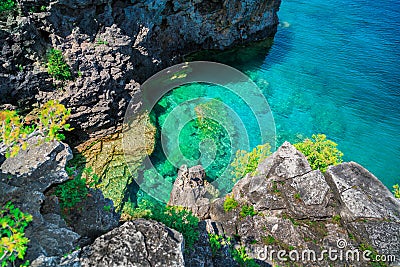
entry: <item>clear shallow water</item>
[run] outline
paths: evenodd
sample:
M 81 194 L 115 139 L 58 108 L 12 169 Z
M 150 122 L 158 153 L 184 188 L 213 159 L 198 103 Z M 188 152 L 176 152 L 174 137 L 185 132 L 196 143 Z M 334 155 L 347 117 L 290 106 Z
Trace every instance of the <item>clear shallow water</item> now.
M 271 107 L 276 124 L 278 145 L 285 140 L 296 142 L 315 133 L 323 133 L 339 144 L 338 148 L 345 153 L 344 161 L 355 161 L 363 165 L 373 173 L 388 187 L 400 182 L 400 62 L 398 29 L 400 29 L 400 8 L 394 0 L 377 2 L 357 0 L 350 2 L 336 0 L 322 2 L 314 0 L 304 3 L 300 1 L 284 0 L 279 13 L 281 24 L 270 49 L 260 44 L 218 55 L 204 54 L 200 59 L 219 61 L 240 69 L 252 78 L 261 88 Z M 187 138 L 182 137 L 186 142 L 181 149 L 193 154 L 194 158 L 198 157 L 197 145 L 199 141 L 196 135 L 197 128 L 192 125 L 185 130 Z M 163 162 L 162 156 L 156 154 L 153 158 L 159 167 L 159 171 L 165 175 L 175 175 L 175 170 Z M 174 90 L 167 98 L 178 106 L 179 101 L 184 101 L 188 91 Z M 210 90 L 204 89 L 205 95 L 209 97 L 215 97 Z M 174 104 L 157 115 L 167 114 Z

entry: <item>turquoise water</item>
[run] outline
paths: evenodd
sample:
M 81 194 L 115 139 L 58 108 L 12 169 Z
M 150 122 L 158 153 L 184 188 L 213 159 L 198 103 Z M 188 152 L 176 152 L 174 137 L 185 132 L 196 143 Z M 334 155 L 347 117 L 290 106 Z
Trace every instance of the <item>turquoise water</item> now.
M 400 10 L 396 1 L 362 1 L 356 0 L 351 2 L 335 0 L 321 2 L 313 0 L 307 2 L 288 0 L 283 0 L 279 15 L 281 23 L 271 48 L 268 43 L 257 44 L 221 54 L 204 53 L 200 59 L 219 61 L 237 68 L 244 72 L 256 82 L 269 102 L 275 120 L 278 145 L 285 140 L 296 142 L 315 133 L 323 133 L 339 144 L 338 148 L 344 152 L 344 161 L 356 161 L 371 171 L 388 187 L 400 182 L 400 85 L 400 59 L 398 29 L 400 29 Z M 159 108 L 157 116 L 165 116 L 194 92 L 194 87 L 201 91 L 201 95 L 216 99 L 219 95 L 210 87 L 198 89 L 198 85 L 192 85 L 183 90 L 175 90 L 165 98 Z M 199 158 L 200 132 L 194 121 L 182 131 L 180 149 L 185 152 L 187 157 L 194 159 Z M 176 172 L 158 150 L 152 158 L 159 172 L 169 179 L 173 179 Z M 207 172 L 213 176 L 218 175 L 216 166 L 211 165 Z M 231 158 L 232 154 L 217 150 L 217 155 Z M 229 103 L 236 102 L 227 94 L 223 100 Z M 256 134 L 251 142 L 253 148 L 258 140 Z M 222 165 L 226 165 L 230 160 L 222 159 Z M 246 114 L 244 106 L 241 114 Z M 243 120 L 251 123 L 251 118 Z
M 338 143 L 346 161 L 355 161 L 363 165 L 373 173 L 388 187 L 400 181 L 400 55 L 399 48 L 400 10 L 398 2 L 393 0 L 373 1 L 356 0 L 351 2 L 338 0 L 322 1 L 311 0 L 306 3 L 302 1 L 284 0 L 279 15 L 281 23 L 273 45 L 262 65 L 256 66 L 257 70 L 253 71 L 256 76 L 266 79 L 270 86 L 264 88 L 271 106 L 278 129 L 291 140 L 299 133 L 308 136 L 314 133 L 324 133 Z

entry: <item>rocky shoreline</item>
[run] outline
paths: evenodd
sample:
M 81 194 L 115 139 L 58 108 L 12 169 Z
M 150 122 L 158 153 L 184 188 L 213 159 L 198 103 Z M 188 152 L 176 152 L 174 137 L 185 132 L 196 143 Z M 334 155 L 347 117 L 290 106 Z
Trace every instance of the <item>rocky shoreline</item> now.
M 209 241 L 210 235 L 232 238 L 232 244 L 245 248 L 248 253 L 260 266 L 286 263 L 281 261 L 264 258 L 260 252 L 267 247 L 271 250 L 313 250 L 318 256 L 324 250 L 338 250 L 338 239 L 346 245 L 342 249 L 363 251 L 369 249 L 380 255 L 392 255 L 400 259 L 398 236 L 400 229 L 400 203 L 378 179 L 357 163 L 351 162 L 329 167 L 326 173 L 311 170 L 306 158 L 290 144 L 286 142 L 272 155 L 258 165 L 257 176 L 248 175 L 237 182 L 229 196 L 215 199 L 210 192 L 202 166 L 198 166 L 180 171 L 170 198 L 172 205 L 187 207 L 203 220 L 199 223 L 200 237 L 192 250 L 185 250 L 182 234 L 160 223 L 150 220 L 139 219 L 119 224 L 119 216 L 112 208 L 106 212 L 103 207 L 113 203 L 103 197 L 101 192 L 92 190 L 89 198 L 79 204 L 83 211 L 81 216 L 67 226 L 60 211 L 56 196 L 46 196 L 47 189 L 69 179 L 64 169 L 66 162 L 72 157 L 68 146 L 58 141 L 30 147 L 13 158 L 6 159 L 1 165 L 0 182 L 0 203 L 11 200 L 24 211 L 33 215 L 33 221 L 26 230 L 26 235 L 30 240 L 26 256 L 32 266 L 228 266 L 238 265 L 223 245 L 216 255 Z M 318 266 L 352 264 L 351 260 L 324 260 L 305 262 L 303 266 Z M 227 198 L 233 199 L 238 205 L 227 211 L 225 206 Z M 354 264 L 358 266 L 369 266 L 369 262 L 362 259 Z M 254 212 L 243 215 L 244 207 L 251 207 Z
M 248 174 L 237 182 L 229 196 L 218 197 L 218 191 L 208 182 L 203 166 L 182 166 L 177 175 L 169 201 L 169 205 L 185 207 L 200 219 L 198 227 L 199 237 L 191 250 L 186 248 L 183 234 L 155 220 L 124 218 L 120 217 L 137 173 L 129 173 L 125 161 L 139 165 L 144 157 L 152 152 L 153 147 L 134 146 L 128 159 L 123 154 L 121 140 L 121 129 L 124 113 L 130 100 L 134 99 L 137 106 L 141 105 L 140 84 L 156 72 L 170 65 L 181 62 L 186 54 L 207 49 L 221 50 L 273 37 L 277 29 L 280 0 L 240 0 L 230 1 L 196 0 L 115 1 L 61 0 L 48 3 L 36 1 L 21 0 L 18 9 L 0 16 L 0 101 L 1 109 L 19 109 L 25 115 L 52 98 L 58 100 L 71 110 L 71 125 L 75 130 L 66 134 L 68 144 L 56 141 L 37 144 L 36 139 L 29 139 L 27 149 L 7 159 L 2 154 L 0 160 L 0 203 L 4 206 L 9 202 L 34 218 L 26 228 L 25 236 L 30 239 L 24 260 L 30 260 L 30 266 L 278 266 L 315 266 L 372 265 L 365 259 L 332 259 L 325 256 L 313 261 L 287 261 L 291 251 L 312 251 L 321 256 L 324 250 L 370 252 L 374 255 L 395 256 L 394 264 L 400 264 L 400 201 L 370 172 L 355 162 L 349 162 L 329 167 L 325 173 L 312 169 L 305 156 L 286 141 L 276 152 L 261 162 L 255 174 Z M 93 171 L 102 182 L 90 188 L 67 217 L 56 188 L 74 179 L 67 170 L 70 160 L 79 160 Z M 60 50 L 71 69 L 72 78 L 60 82 L 46 71 L 46 57 L 51 47 Z M 287 252 L 285 258 L 267 257 L 270 250 Z M 136 130 L 140 131 L 150 118 L 138 116 Z M 150 143 L 154 143 L 155 128 L 146 128 Z M 249 260 L 240 263 L 237 258 Z

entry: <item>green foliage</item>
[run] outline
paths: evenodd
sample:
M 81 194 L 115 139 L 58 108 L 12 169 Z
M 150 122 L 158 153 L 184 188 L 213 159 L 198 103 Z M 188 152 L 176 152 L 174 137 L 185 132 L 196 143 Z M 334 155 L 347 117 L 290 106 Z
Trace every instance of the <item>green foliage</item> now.
M 276 243 L 276 241 L 274 237 L 270 235 L 269 235 L 265 237 L 262 237 L 263 243 L 266 245 L 272 245 Z
M 58 197 L 63 214 L 67 215 L 71 209 L 76 208 L 77 204 L 84 200 L 88 196 L 89 192 L 89 187 L 96 188 L 99 184 L 100 178 L 93 172 L 92 168 L 83 168 L 83 170 L 78 170 L 73 166 L 71 167 L 67 166 L 66 171 L 70 178 L 70 180 L 58 185 L 55 189 L 55 195 Z M 106 211 L 111 211 L 111 207 L 112 206 L 108 205 L 102 208 Z
M 18 154 L 21 148 L 26 150 L 26 140 L 28 135 L 32 132 L 32 128 L 24 125 L 23 121 L 21 121 L 21 117 L 18 115 L 16 111 L 4 110 L 0 112 L 1 130 L 0 142 L 4 143 L 4 147 L 1 152 L 6 152 L 6 157 L 12 157 Z
M 231 252 L 233 259 L 238 263 L 240 267 L 259 267 L 260 265 L 255 262 L 255 260 L 249 257 L 244 246 L 240 246 L 240 247 L 232 249 Z
M 399 184 L 397 184 L 393 186 L 393 193 L 396 198 L 400 198 L 400 188 Z
M 369 262 L 371 266 L 376 267 L 383 267 L 388 266 L 385 262 L 381 261 L 377 261 L 376 262 L 378 253 L 377 252 L 371 245 L 365 243 L 361 243 L 358 248 L 362 251 L 366 251 L 366 250 L 370 251 L 370 253 L 369 255 L 365 255 L 371 260 Z
M 38 117 L 39 121 L 37 125 L 37 129 L 40 134 L 45 137 L 45 141 L 60 140 L 64 140 L 65 136 L 59 133 L 60 130 L 71 131 L 70 124 L 65 123 L 69 118 L 71 113 L 71 109 L 66 109 L 65 106 L 54 100 L 51 100 L 46 103 L 43 106 L 39 111 Z
M 2 0 L 0 3 L 0 13 L 4 12 L 5 11 L 13 10 L 16 6 L 16 4 L 15 0 Z
M 238 207 L 239 203 L 235 200 L 233 195 L 231 196 L 227 195 L 226 197 L 223 205 L 225 213 L 226 212 L 228 212 Z
M 70 109 L 67 109 L 57 101 L 51 100 L 38 109 L 36 114 L 31 118 L 27 119 L 28 116 L 24 118 L 18 115 L 16 111 L 6 110 L 0 111 L 0 119 L 1 123 L 0 136 L 0 142 L 2 143 L 0 147 L 0 153 L 5 152 L 6 158 L 16 156 L 21 149 L 25 150 L 27 146 L 26 140 L 31 136 L 36 135 L 40 136 L 39 141 L 63 140 L 64 136 L 58 132 L 61 130 L 71 131 L 70 125 L 66 123 L 70 115 Z
M 96 44 L 99 45 L 108 45 L 108 42 L 104 40 L 100 39 L 97 39 Z
M 300 200 L 301 198 L 301 197 L 300 193 L 296 193 L 295 192 L 294 197 L 296 200 Z
M 105 205 L 103 208 L 104 211 L 109 212 L 111 211 L 111 205 Z
M 337 214 L 338 215 L 334 215 L 332 218 L 332 221 L 337 224 L 340 224 L 341 218 L 341 216 Z
M 243 206 L 242 207 L 242 208 L 240 212 L 240 216 L 243 218 L 248 217 L 246 216 L 251 216 L 251 217 L 256 215 L 258 214 L 257 210 L 256 212 L 253 206 L 245 205 Z
M 208 237 L 209 235 L 209 241 L 212 253 L 212 256 L 215 257 L 220 249 L 221 249 L 222 245 L 223 237 L 219 235 L 215 234 L 210 234 L 209 232 Z
M 319 169 L 321 172 L 325 172 L 328 166 L 332 165 L 336 165 L 342 162 L 343 153 L 336 148 L 337 144 L 330 140 L 326 139 L 326 135 L 322 134 L 318 134 L 316 135 L 312 135 L 311 139 L 306 138 L 303 142 L 294 144 L 297 150 L 303 153 L 306 157 L 311 166 L 311 168 L 315 170 Z
M 61 50 L 51 49 L 48 55 L 48 61 L 47 63 L 48 73 L 56 79 L 61 81 L 70 80 L 72 79 L 72 75 L 70 67 L 69 67 L 64 58 Z
M 7 202 L 5 206 L 1 208 L 0 213 L 0 222 L 1 228 L 0 232 L 1 236 L 0 243 L 0 259 L 2 267 L 7 266 L 11 263 L 14 267 L 14 262 L 17 258 L 23 260 L 29 239 L 24 236 L 24 230 L 32 220 L 32 216 L 30 214 L 24 213 L 19 209 L 14 207 L 14 206 L 11 202 Z M 29 262 L 25 262 L 24 264 L 29 264 Z
M 244 177 L 248 173 L 254 174 L 254 173 L 257 168 L 259 163 L 263 160 L 267 158 L 271 153 L 271 147 L 267 142 L 266 144 L 257 146 L 251 152 L 247 152 L 243 150 L 239 150 L 236 152 L 236 156 L 234 160 L 231 165 L 234 169 L 232 173 L 236 176 L 232 180 L 235 182 Z
M 100 177 L 95 173 L 91 167 L 87 167 L 89 168 L 84 168 L 82 172 L 86 181 L 86 183 L 89 187 L 94 188 L 98 188 L 98 187 L 100 183 Z
M 171 228 L 176 230 L 182 234 L 185 240 L 185 247 L 188 249 L 192 249 L 199 236 L 198 226 L 199 220 L 197 217 L 192 214 L 192 212 L 180 207 L 168 206 L 164 206 L 158 203 L 153 203 L 147 200 L 143 200 L 140 204 L 138 208 L 135 209 L 131 215 L 136 217 L 140 214 L 142 218 L 151 219 L 162 223 Z
M 88 194 L 88 189 L 86 185 L 86 181 L 80 175 L 76 177 L 65 182 L 61 184 L 56 187 L 55 194 L 59 198 L 60 206 L 64 214 L 68 213 L 70 209 L 74 208 L 77 204 L 86 198 Z

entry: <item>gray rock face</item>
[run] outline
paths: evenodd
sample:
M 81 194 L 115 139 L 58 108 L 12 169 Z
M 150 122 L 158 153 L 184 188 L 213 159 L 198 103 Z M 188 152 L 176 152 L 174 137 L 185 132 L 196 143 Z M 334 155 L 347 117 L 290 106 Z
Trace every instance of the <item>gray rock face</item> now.
M 230 195 L 238 203 L 238 207 L 228 211 L 224 210 L 225 197 L 211 202 L 210 213 L 211 220 L 207 220 L 207 232 L 234 237 L 235 244 L 245 246 L 248 254 L 262 264 L 285 263 L 274 257 L 271 261 L 267 252 L 285 250 L 288 256 L 290 251 L 295 250 L 301 252 L 308 249 L 314 251 L 317 257 L 321 254 L 323 249 L 340 250 L 338 243 L 345 244 L 344 253 L 348 250 L 358 251 L 362 254 L 361 247 L 371 247 L 379 254 L 394 255 L 398 261 L 400 257 L 399 242 L 399 221 L 400 203 L 380 181 L 361 166 L 353 162 L 332 166 L 324 175 L 319 171 L 312 171 L 305 157 L 290 144 L 286 142 L 271 156 L 259 164 L 256 174 L 252 176 L 248 175 L 237 182 Z M 356 262 L 345 258 L 333 260 L 326 257 L 319 261 L 302 262 L 301 266 L 342 266 L 347 263 L 359 266 L 369 266 L 369 263 L 362 259 Z M 228 262 L 213 256 L 213 266 L 229 266 Z M 244 212 L 252 207 L 256 211 L 252 214 Z
M 140 93 L 138 85 L 156 72 L 170 65 L 181 62 L 185 54 L 203 49 L 222 49 L 274 36 L 278 23 L 277 13 L 281 0 L 248 0 L 218 1 L 202 0 L 192 1 L 172 0 L 133 1 L 117 2 L 109 0 L 95 1 L 55 1 L 47 5 L 45 12 L 29 12 L 33 10 L 40 10 L 40 3 L 25 0 L 21 1 L 23 17 L 3 19 L 0 24 L 0 46 L 2 50 L 0 61 L 0 103 L 13 105 L 23 109 L 30 109 L 31 104 L 38 102 L 43 103 L 50 99 L 58 99 L 72 109 L 72 125 L 76 130 L 70 134 L 70 140 L 79 143 L 90 138 L 102 136 L 112 133 L 120 126 L 127 104 L 133 96 L 140 102 Z M 62 83 L 53 80 L 46 72 L 46 51 L 50 46 L 62 50 L 67 62 L 71 67 L 75 80 Z
M 114 210 L 113 202 L 109 199 L 105 198 L 100 190 L 89 189 L 89 195 L 78 204 L 80 208 L 73 209 L 68 213 L 67 220 L 72 230 L 86 239 L 94 240 L 97 237 L 113 229 L 118 226 L 120 216 Z M 41 212 L 45 218 L 50 215 L 61 214 L 59 210 L 58 200 L 56 196 L 48 195 L 42 206 Z
M 351 162 L 329 167 L 326 173 L 328 178 L 330 179 L 335 186 L 335 190 L 344 206 L 341 212 L 341 216 L 349 220 L 364 219 L 372 219 L 391 220 L 400 223 L 400 204 L 398 200 L 394 198 L 393 194 L 373 175 L 360 165 L 354 162 Z
M 33 220 L 26 229 L 25 234 L 30 240 L 27 251 L 26 259 L 30 260 L 34 259 L 43 254 L 48 256 L 61 255 L 75 248 L 81 235 L 74 232 L 65 225 L 65 223 L 58 214 L 48 214 L 46 217 L 41 214 L 41 205 L 45 199 L 43 192 L 54 183 L 59 183 L 67 180 L 68 176 L 64 170 L 66 161 L 72 157 L 71 151 L 67 145 L 57 142 L 46 143 L 38 146 L 36 140 L 28 140 L 28 149 L 19 153 L 16 157 L 6 159 L 1 166 L 0 181 L 0 202 L 3 204 L 10 200 L 24 212 L 31 214 L 33 216 Z
M 181 234 L 172 229 L 168 228 L 161 223 L 139 219 L 134 221 L 127 222 L 121 226 L 96 239 L 92 245 L 84 248 L 80 257 L 81 266 L 136 266 L 140 267 L 149 266 L 184 266 L 183 253 L 183 238 Z
M 218 191 L 209 183 L 205 179 L 205 172 L 202 166 L 195 166 L 188 169 L 186 165 L 182 165 L 178 173 L 178 176 L 174 183 L 174 186 L 171 192 L 170 197 L 168 204 L 172 206 L 180 206 L 190 208 L 194 215 L 201 219 L 205 219 L 209 218 L 210 201 L 218 196 Z
M 91 196 L 80 203 L 79 214 L 72 214 L 70 222 L 74 227 L 74 229 L 69 228 L 61 215 L 59 203 L 57 197 L 48 193 L 51 186 L 67 181 L 69 178 L 65 170 L 65 163 L 72 158 L 72 152 L 66 144 L 55 141 L 38 145 L 36 138 L 30 138 L 28 142 L 27 150 L 20 151 L 16 157 L 5 159 L 0 168 L 0 201 L 2 205 L 10 201 L 24 212 L 32 215 L 33 220 L 25 230 L 26 237 L 30 240 L 25 258 L 32 261 L 40 256 L 47 258 L 54 258 L 50 262 L 73 250 L 86 239 L 94 238 L 112 229 L 118 225 L 119 217 L 114 211 L 112 201 L 104 198 L 100 190 L 90 190 Z M 36 266 L 48 266 L 44 263 Z M 109 211 L 103 208 L 108 205 Z

